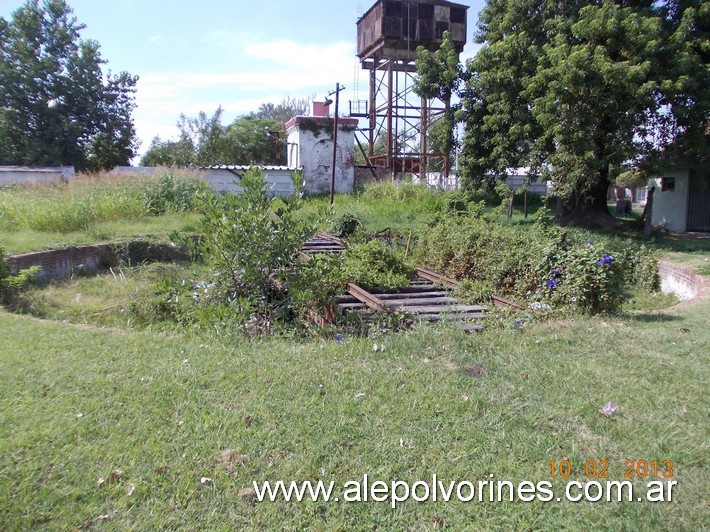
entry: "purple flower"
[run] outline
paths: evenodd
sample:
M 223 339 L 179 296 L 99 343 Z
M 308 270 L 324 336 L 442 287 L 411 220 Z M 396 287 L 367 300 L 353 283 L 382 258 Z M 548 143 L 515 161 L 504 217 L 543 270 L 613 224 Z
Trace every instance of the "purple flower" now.
M 337 337 L 336 335 L 335 342 L 338 343 L 342 343 L 343 341 L 343 337 L 342 335 L 338 335 Z
M 614 260 L 612 256 L 608 254 L 604 254 L 602 258 L 604 264 L 611 264 L 613 261 Z
M 514 323 L 514 324 L 516 328 L 520 328 L 522 327 L 522 323 L 518 320 L 517 319 Z
M 552 273 L 557 276 L 559 276 L 561 274 L 561 270 L 559 268 L 555 268 Z
M 556 287 L 558 283 L 557 280 L 553 279 L 551 279 L 547 281 L 546 286 L 549 288 L 554 288 Z
M 602 266 L 604 263 L 605 262 L 601 259 L 596 262 L 597 267 L 598 266 Z

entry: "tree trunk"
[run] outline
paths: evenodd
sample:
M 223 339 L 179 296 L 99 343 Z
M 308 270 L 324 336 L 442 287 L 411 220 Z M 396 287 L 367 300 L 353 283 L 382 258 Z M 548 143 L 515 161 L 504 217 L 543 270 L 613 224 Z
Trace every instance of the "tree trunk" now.
M 619 226 L 620 222 L 610 214 L 607 203 L 608 191 L 610 184 L 608 168 L 603 168 L 599 173 L 598 179 L 588 194 L 579 197 L 577 202 L 570 212 L 559 217 L 559 224 L 563 226 L 599 226 L 605 228 L 614 228 Z

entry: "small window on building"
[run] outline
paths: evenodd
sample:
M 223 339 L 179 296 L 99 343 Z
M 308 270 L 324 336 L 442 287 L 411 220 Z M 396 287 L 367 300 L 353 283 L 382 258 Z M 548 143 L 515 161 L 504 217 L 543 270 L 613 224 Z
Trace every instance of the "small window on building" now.
M 664 192 L 670 192 L 675 191 L 675 177 L 662 177 L 661 180 L 661 191 Z

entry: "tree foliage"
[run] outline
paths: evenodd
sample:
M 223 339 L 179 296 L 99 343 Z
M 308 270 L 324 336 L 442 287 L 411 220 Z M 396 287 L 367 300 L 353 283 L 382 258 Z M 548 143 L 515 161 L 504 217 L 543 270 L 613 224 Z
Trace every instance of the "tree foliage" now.
M 0 17 L 0 163 L 32 165 L 73 165 L 81 170 L 106 168 L 128 163 L 137 146 L 131 113 L 135 107 L 134 96 L 137 77 L 126 73 L 104 75 L 102 68 L 107 62 L 101 57 L 99 44 L 95 41 L 80 39 L 80 31 L 86 27 L 76 21 L 72 9 L 62 0 L 47 0 L 40 6 L 39 0 L 28 0 L 26 4 L 14 12 L 9 22 Z
M 451 105 L 452 96 L 457 94 L 465 73 L 459 59 L 459 54 L 449 32 L 444 32 L 442 45 L 437 51 L 431 52 L 422 47 L 418 47 L 416 65 L 418 76 L 414 88 L 415 93 L 426 99 L 432 99 L 437 98 L 445 103 L 445 110 L 442 116 L 434 122 L 428 132 L 430 140 L 428 144 L 432 153 L 451 154 L 456 146 L 455 131 L 455 115 L 460 105 Z
M 470 186 L 478 186 L 490 176 L 504 174 L 506 169 L 524 166 L 552 181 L 556 195 L 565 199 L 572 212 L 561 221 L 573 223 L 602 222 L 607 215 L 606 195 L 609 184 L 629 163 L 640 164 L 664 152 L 673 142 L 700 148 L 707 145 L 708 121 L 708 5 L 700 1 L 673 1 L 662 4 L 650 0 L 628 1 L 609 0 L 560 2 L 553 0 L 489 0 L 481 13 L 477 38 L 484 45 L 468 68 L 470 78 L 462 91 L 463 109 L 461 116 L 466 125 L 463 154 L 464 175 Z
M 287 97 L 278 104 L 266 103 L 260 105 L 259 110 L 237 118 L 229 125 L 222 125 L 224 111 L 220 105 L 211 117 L 202 111 L 195 117 L 188 117 L 181 115 L 177 125 L 179 133 L 177 140 L 163 140 L 156 136 L 140 162 L 145 166 L 203 166 L 219 164 L 286 164 L 286 154 L 283 138 L 285 122 L 294 116 L 307 114 L 311 98 L 297 98 Z

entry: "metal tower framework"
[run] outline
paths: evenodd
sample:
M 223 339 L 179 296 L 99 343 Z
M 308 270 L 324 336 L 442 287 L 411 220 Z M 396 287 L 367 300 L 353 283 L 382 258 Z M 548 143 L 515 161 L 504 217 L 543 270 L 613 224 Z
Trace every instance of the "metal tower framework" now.
M 368 119 L 368 126 L 361 129 L 357 137 L 359 146 L 371 165 L 386 168 L 394 175 L 407 172 L 417 174 L 426 181 L 431 181 L 431 174 L 440 173 L 439 177 L 448 177 L 450 154 L 433 152 L 431 137 L 432 127 L 450 111 L 450 101 L 423 99 L 414 92 L 417 75 L 415 64 L 417 47 L 421 46 L 430 51 L 436 51 L 443 41 L 445 33 L 449 32 L 458 52 L 462 52 L 466 42 L 468 6 L 445 0 L 376 0 L 374 4 L 357 22 L 358 36 L 358 55 L 362 69 L 369 73 L 369 100 L 351 102 L 351 116 Z M 361 138 L 367 146 L 367 151 L 362 145 Z
M 417 73 L 414 61 L 398 59 L 380 58 L 376 56 L 361 63 L 363 68 L 369 71 L 369 100 L 367 104 L 369 126 L 364 132 L 368 148 L 368 159 L 373 166 L 388 168 L 393 175 L 405 172 L 424 175 L 431 171 L 442 172 L 448 178 L 449 153 L 435 153 L 430 149 L 429 130 L 449 109 L 450 103 L 436 99 L 430 100 L 422 98 L 415 93 L 414 89 Z

